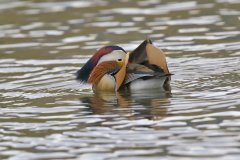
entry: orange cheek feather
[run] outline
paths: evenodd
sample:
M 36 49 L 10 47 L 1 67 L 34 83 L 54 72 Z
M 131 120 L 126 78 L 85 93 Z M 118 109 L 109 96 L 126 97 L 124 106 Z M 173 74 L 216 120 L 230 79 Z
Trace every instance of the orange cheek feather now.
M 92 85 L 97 85 L 101 79 L 104 75 L 110 72 L 114 72 L 116 70 L 120 68 L 116 61 L 106 61 L 108 62 L 103 62 L 99 64 L 94 68 L 89 77 L 88 82 L 89 83 L 94 84 Z

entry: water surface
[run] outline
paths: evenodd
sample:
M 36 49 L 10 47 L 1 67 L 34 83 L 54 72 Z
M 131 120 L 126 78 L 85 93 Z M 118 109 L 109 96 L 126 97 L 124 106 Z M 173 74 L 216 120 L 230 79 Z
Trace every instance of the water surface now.
M 200 160 L 204 159 L 219 160 L 237 160 L 240 156 L 240 64 L 240 28 L 239 0 L 217 0 L 169 1 L 165 0 L 133 1 L 123 0 L 115 1 L 99 0 L 77 1 L 66 1 L 0 0 L 0 129 L 0 159 L 20 160 L 25 159 L 66 159 L 101 160 L 168 160 L 183 159 Z M 105 94 L 94 94 L 89 85 L 81 85 L 75 79 L 75 73 L 91 56 L 98 48 L 105 45 L 116 44 L 123 47 L 126 51 L 131 51 L 147 37 L 151 38 L 156 46 L 161 48 L 166 54 L 170 70 L 173 74 L 171 85 L 171 92 L 155 91 L 141 91 L 133 93 Z

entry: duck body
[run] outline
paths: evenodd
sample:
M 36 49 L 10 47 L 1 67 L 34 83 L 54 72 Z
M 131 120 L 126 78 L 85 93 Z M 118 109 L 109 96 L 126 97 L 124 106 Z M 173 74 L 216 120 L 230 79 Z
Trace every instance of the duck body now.
M 170 79 L 170 75 L 164 53 L 159 49 L 152 45 L 152 41 L 148 39 L 143 42 L 133 51 L 128 53 L 123 49 L 117 46 L 110 46 L 104 47 L 97 51 L 93 56 L 77 73 L 77 79 L 82 82 L 86 82 L 92 84 L 94 91 L 105 91 L 116 92 L 120 90 L 141 90 L 161 88 L 169 84 Z
M 132 81 L 128 87 L 131 91 L 146 90 L 159 89 L 163 89 L 164 84 L 167 79 L 167 77 L 162 77 L 160 78 L 151 78 L 147 80 L 142 79 L 138 79 L 134 81 Z

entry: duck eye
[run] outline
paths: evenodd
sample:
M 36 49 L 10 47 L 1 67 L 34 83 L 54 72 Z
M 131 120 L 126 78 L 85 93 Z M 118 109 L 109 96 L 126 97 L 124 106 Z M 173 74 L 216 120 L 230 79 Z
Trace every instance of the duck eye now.
M 118 59 L 118 61 L 122 61 L 122 59 Z

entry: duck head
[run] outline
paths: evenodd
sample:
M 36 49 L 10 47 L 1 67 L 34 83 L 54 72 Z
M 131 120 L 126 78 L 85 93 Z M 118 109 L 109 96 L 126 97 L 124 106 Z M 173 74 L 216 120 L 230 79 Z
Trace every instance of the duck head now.
M 116 91 L 118 90 L 122 83 L 124 79 L 126 72 L 124 65 L 125 65 L 126 57 L 127 54 L 125 50 L 118 46 L 105 46 L 107 47 L 100 48 L 87 62 L 77 73 L 77 79 L 83 82 L 92 84 L 94 90 Z

